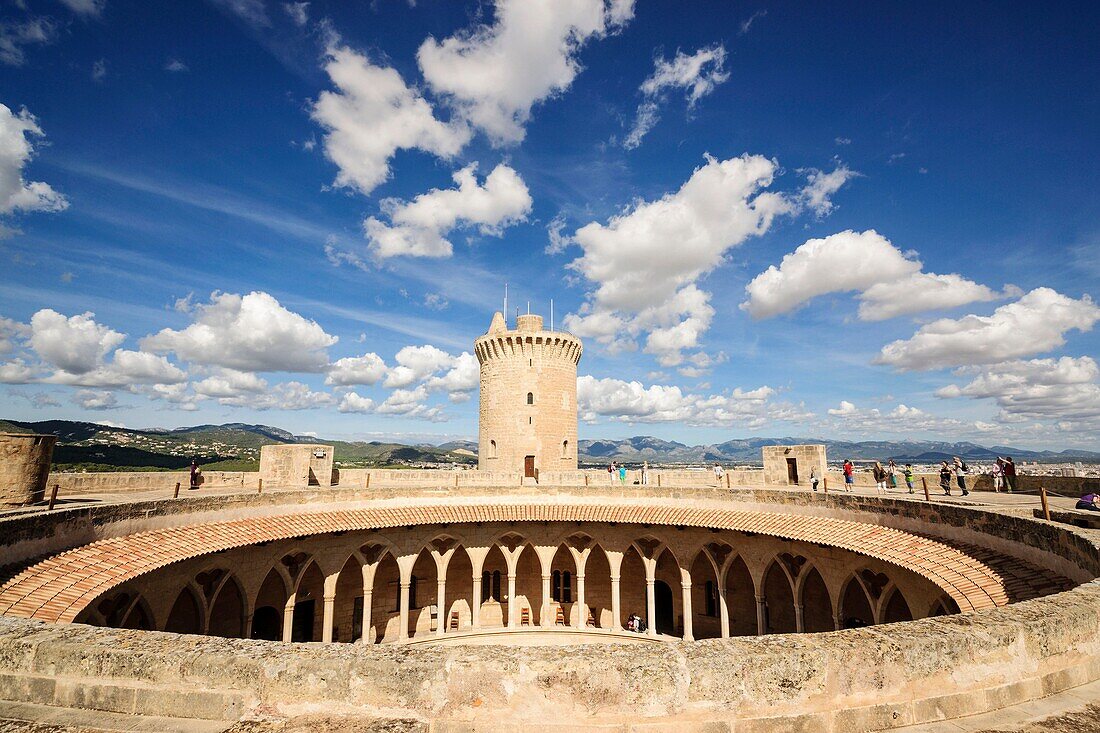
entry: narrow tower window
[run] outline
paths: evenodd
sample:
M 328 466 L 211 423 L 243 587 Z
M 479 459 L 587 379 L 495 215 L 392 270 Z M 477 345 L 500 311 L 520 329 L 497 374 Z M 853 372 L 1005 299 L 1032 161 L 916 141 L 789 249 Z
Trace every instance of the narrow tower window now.
M 562 444 L 562 457 L 567 459 L 568 455 L 568 446 L 569 440 L 564 440 Z
M 533 393 L 528 391 L 526 400 L 528 405 L 533 405 L 534 401 Z
M 497 445 L 495 440 L 490 440 L 489 451 L 488 458 L 497 458 Z

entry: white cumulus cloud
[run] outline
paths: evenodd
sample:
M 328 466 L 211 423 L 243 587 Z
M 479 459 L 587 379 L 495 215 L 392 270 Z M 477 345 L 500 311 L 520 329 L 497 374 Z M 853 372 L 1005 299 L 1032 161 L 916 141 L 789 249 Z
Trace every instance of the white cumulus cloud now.
M 31 334 L 29 344 L 40 357 L 62 371 L 77 375 L 89 372 L 101 365 L 106 354 L 120 346 L 125 339 L 125 335 L 96 322 L 92 312 L 67 317 L 51 309 L 43 309 L 33 315 L 30 322 Z
M 1065 334 L 1070 330 L 1088 331 L 1100 318 L 1100 308 L 1087 295 L 1078 300 L 1061 294 L 1049 288 L 1042 287 L 1032 290 L 1016 301 L 999 307 L 989 316 L 968 315 L 959 319 L 940 319 L 923 326 L 909 339 L 895 341 L 883 347 L 876 361 L 903 370 L 928 370 L 963 366 L 993 364 L 1045 352 L 1065 344 Z
M 363 55 L 334 43 L 328 47 L 325 68 L 337 90 L 320 93 L 312 109 L 312 118 L 326 130 L 323 141 L 325 155 L 339 168 L 335 184 L 367 194 L 390 177 L 390 159 L 400 149 L 419 149 L 447 159 L 457 155 L 470 139 L 470 132 L 466 125 L 445 123 L 436 118 L 432 106 L 391 67 L 375 65 Z
M 683 90 L 689 110 L 693 109 L 699 100 L 714 91 L 716 87 L 729 79 L 729 73 L 724 70 L 726 51 L 722 44 L 702 48 L 690 55 L 678 50 L 672 60 L 656 57 L 654 71 L 639 88 L 644 98 L 636 113 L 634 123 L 623 143 L 624 148 L 631 149 L 640 146 L 643 137 L 659 122 L 661 104 L 666 102 L 667 91 L 671 89 Z
M 419 195 L 409 202 L 386 198 L 382 203 L 382 209 L 389 219 L 389 224 L 371 216 L 363 223 L 371 252 L 380 259 L 401 255 L 427 257 L 449 257 L 453 250 L 447 235 L 458 226 L 477 226 L 482 234 L 499 235 L 504 228 L 524 220 L 531 209 L 532 199 L 522 179 L 514 169 L 502 164 L 489 173 L 482 185 L 477 182 L 475 163 L 454 173 L 455 189 L 435 189 Z
M 86 390 L 77 391 L 72 398 L 73 403 L 86 410 L 108 410 L 120 407 L 116 396 L 113 392 L 102 390 Z
M 448 353 L 431 345 L 408 346 L 401 349 L 395 356 L 396 366 L 391 369 L 387 375 L 383 385 L 389 388 L 403 388 L 424 380 L 442 370 L 451 367 L 454 363 L 455 357 Z
M 34 116 L 24 109 L 17 113 L 0 103 L 0 215 L 22 212 L 46 211 L 51 212 L 61 211 L 68 207 L 67 199 L 44 182 L 26 182 L 23 177 L 24 168 L 34 155 L 33 138 L 41 138 L 44 134 Z
M 568 265 L 596 286 L 577 313 L 567 315 L 562 325 L 570 331 L 614 348 L 635 348 L 635 339 L 643 332 L 649 332 L 646 351 L 656 354 L 664 366 L 674 366 L 681 361 L 681 350 L 697 347 L 700 336 L 707 330 L 714 312 L 707 293 L 696 287 L 695 281 L 721 264 L 727 251 L 749 238 L 766 232 L 777 215 L 796 213 L 800 204 L 779 193 L 763 190 L 771 185 L 779 164 L 762 156 L 748 154 L 722 161 L 709 156 L 679 190 L 652 201 L 642 201 L 603 224 L 594 221 L 578 229 L 572 239 L 583 251 L 583 255 Z
M 493 25 L 482 24 L 440 41 L 428 37 L 420 47 L 417 56 L 422 73 L 433 92 L 446 98 L 458 114 L 483 131 L 496 144 L 516 143 L 523 139 L 532 108 L 535 104 L 568 88 L 581 69 L 576 56 L 586 42 L 618 29 L 633 17 L 633 0 L 495 0 Z
M 803 420 L 810 415 L 798 406 L 771 401 L 776 394 L 774 389 L 764 386 L 751 390 L 735 389 L 723 394 L 694 394 L 672 385 L 654 385 L 646 386 L 639 382 L 584 375 L 578 378 L 578 407 L 580 419 L 590 423 L 600 422 L 601 418 L 617 422 L 634 423 L 679 422 L 695 426 L 736 426 L 756 428 L 773 421 Z
M 1093 429 L 1100 427 L 1100 368 L 1092 357 L 1066 357 L 1054 359 L 1013 360 L 981 368 L 970 382 L 961 386 L 953 384 L 936 391 L 937 396 L 945 398 L 969 397 L 975 399 L 992 399 L 1002 411 L 1002 418 L 1007 420 L 1030 419 L 1051 420 L 1074 423 L 1082 423 Z
M 337 360 L 331 366 L 325 382 L 328 386 L 374 385 L 386 376 L 388 368 L 383 359 L 375 353 L 367 353 L 357 357 L 348 357 Z
M 326 392 L 315 391 L 302 382 L 292 381 L 278 384 L 261 394 L 247 394 L 221 398 L 217 401 L 222 405 L 243 407 L 256 410 L 302 410 L 335 405 L 337 401 L 334 396 Z
M 164 329 L 143 339 L 141 345 L 144 350 L 159 353 L 174 352 L 179 359 L 198 364 L 217 366 L 244 371 L 271 372 L 320 372 L 328 367 L 328 359 L 325 349 L 336 343 L 337 338 L 326 333 L 320 325 L 284 308 L 273 296 L 264 292 L 255 291 L 246 295 L 214 292 L 208 304 L 195 306 L 191 325 L 182 330 Z
M 866 321 L 876 321 L 932 309 L 952 308 L 972 302 L 993 300 L 1005 296 L 956 274 L 942 275 L 922 272 L 922 263 L 904 253 L 874 229 L 861 232 L 847 230 L 822 238 L 810 239 L 785 256 L 778 267 L 773 265 L 752 280 L 746 287 L 748 298 L 740 306 L 755 318 L 767 318 L 794 311 L 812 299 L 824 294 L 855 291 L 860 294 L 859 318 Z
M 342 413 L 368 413 L 374 411 L 375 407 L 375 403 L 372 399 L 361 396 L 354 392 L 348 392 L 343 397 L 337 410 Z
M 216 373 L 197 382 L 193 386 L 194 391 L 200 395 L 213 398 L 236 397 L 246 393 L 257 393 L 266 390 L 268 386 L 267 382 L 254 373 L 222 368 L 224 369 L 216 369 Z

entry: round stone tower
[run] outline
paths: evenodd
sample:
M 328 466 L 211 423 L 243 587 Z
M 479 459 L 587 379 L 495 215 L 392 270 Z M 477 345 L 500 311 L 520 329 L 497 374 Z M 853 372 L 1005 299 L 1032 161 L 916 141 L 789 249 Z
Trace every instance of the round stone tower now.
M 53 452 L 57 437 L 53 435 L 23 434 L 14 433 L 0 433 L 0 506 L 17 506 L 35 503 L 43 500 L 47 483 Z
M 579 338 L 564 332 L 543 330 L 543 317 L 536 315 L 519 315 L 516 329 L 510 330 L 502 314 L 498 311 L 493 317 L 488 332 L 475 341 L 475 352 L 480 364 L 479 465 L 480 470 L 522 472 L 525 477 L 537 477 L 539 471 L 575 470 L 577 466 L 577 367 L 583 350 Z

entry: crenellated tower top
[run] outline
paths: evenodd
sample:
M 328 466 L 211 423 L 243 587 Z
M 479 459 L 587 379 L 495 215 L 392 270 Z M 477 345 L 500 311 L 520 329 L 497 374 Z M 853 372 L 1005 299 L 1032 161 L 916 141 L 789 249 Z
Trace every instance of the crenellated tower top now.
M 558 330 L 545 330 L 543 317 L 535 314 L 518 315 L 516 329 L 509 329 L 502 313 L 498 311 L 494 314 L 487 333 L 475 340 L 475 350 L 479 363 L 483 364 L 489 359 L 512 358 L 533 358 L 532 352 L 537 351 L 540 358 L 556 358 L 570 360 L 575 367 L 579 362 L 584 348 L 579 338 L 567 332 Z

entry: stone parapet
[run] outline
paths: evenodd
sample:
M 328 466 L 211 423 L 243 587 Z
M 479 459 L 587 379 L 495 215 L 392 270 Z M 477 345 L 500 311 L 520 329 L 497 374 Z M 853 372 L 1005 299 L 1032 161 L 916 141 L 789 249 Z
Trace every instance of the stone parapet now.
M 823 634 L 731 638 L 684 643 L 541 646 L 380 647 L 349 644 L 300 645 L 106 629 L 0 618 L 0 697 L 90 708 L 141 712 L 170 697 L 176 714 L 209 719 L 236 719 L 241 709 L 291 710 L 316 705 L 333 714 L 347 713 L 430 722 L 433 730 L 619 730 L 608 726 L 643 723 L 662 731 L 880 730 L 982 713 L 1071 688 L 1100 678 L 1100 584 L 1092 583 L 1070 592 L 986 612 Z M 64 689 L 86 692 L 58 697 Z
M 181 716 L 231 720 L 250 710 L 286 711 L 319 705 L 328 711 L 414 721 L 440 731 L 505 730 L 625 730 L 640 723 L 668 731 L 877 730 L 975 714 L 1054 693 L 1100 679 L 1100 533 L 988 509 L 889 498 L 758 489 L 634 486 L 471 486 L 441 494 L 439 487 L 371 488 L 322 488 L 257 495 L 192 495 L 182 499 L 82 507 L 0 518 L 4 566 L 111 537 L 133 536 L 160 528 L 365 508 L 409 512 L 420 506 L 448 504 L 457 509 L 480 502 L 594 505 L 627 498 L 674 523 L 682 508 L 758 511 L 849 521 L 994 548 L 1067 573 L 1082 585 L 1059 594 L 971 613 L 839 632 L 626 645 L 613 643 L 551 646 L 389 646 L 289 644 L 119 630 L 0 617 L 0 698 L 139 714 L 160 708 Z M 409 522 L 414 514 L 394 514 L 393 522 Z

